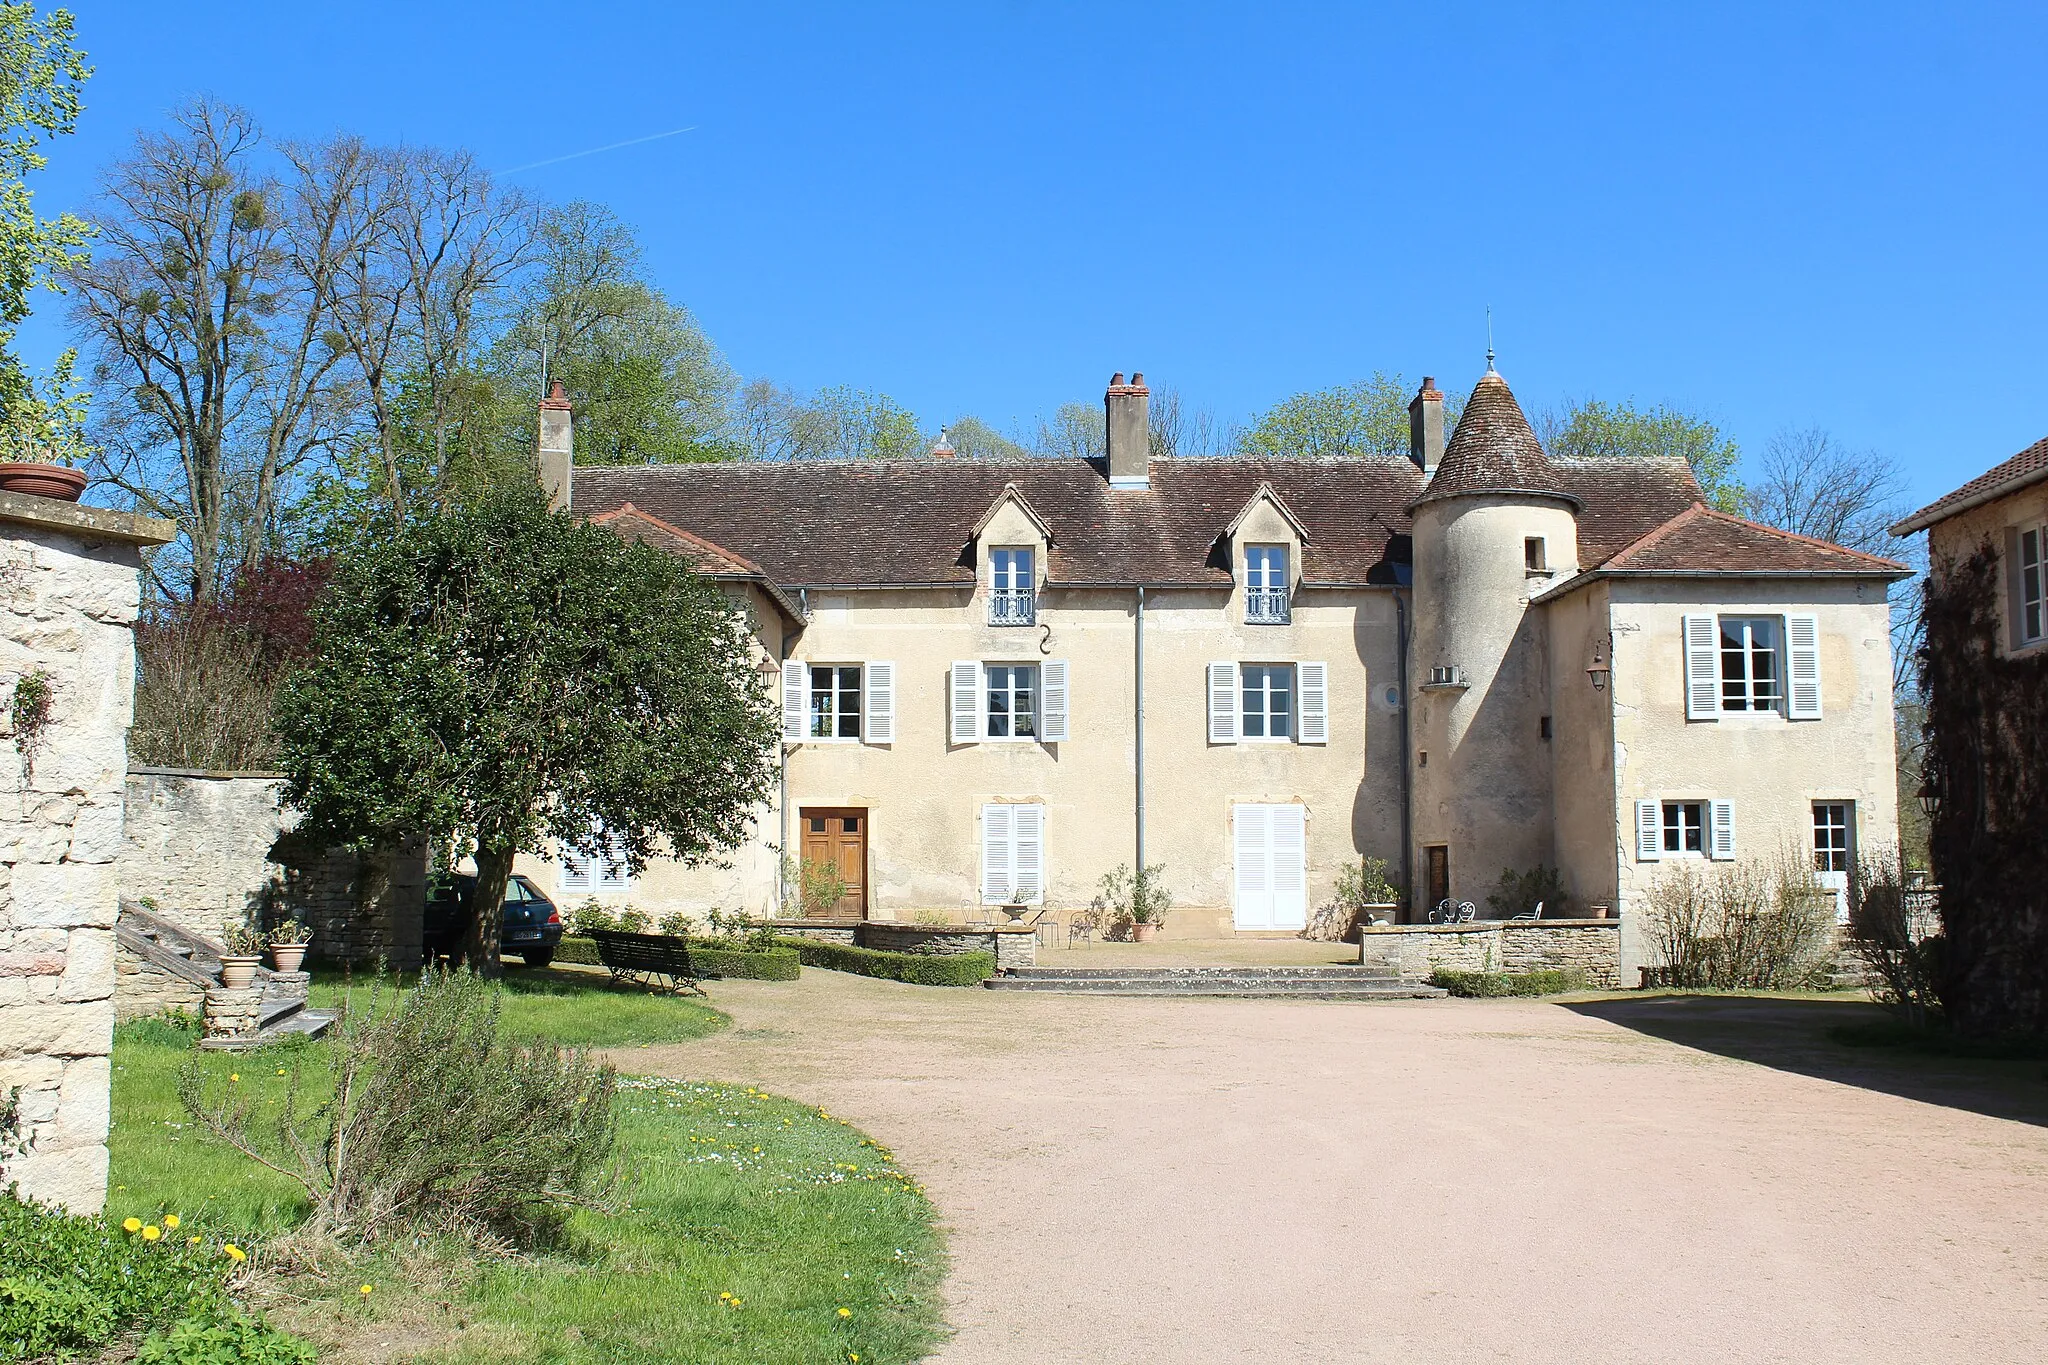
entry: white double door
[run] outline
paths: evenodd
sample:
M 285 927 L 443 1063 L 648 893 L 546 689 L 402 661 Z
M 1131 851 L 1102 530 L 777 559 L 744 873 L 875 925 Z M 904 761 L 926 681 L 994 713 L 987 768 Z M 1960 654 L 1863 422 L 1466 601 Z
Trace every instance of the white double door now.
M 1234 928 L 1241 930 L 1297 930 L 1306 926 L 1305 807 L 1299 805 L 1239 804 L 1233 808 L 1233 836 L 1236 885 Z

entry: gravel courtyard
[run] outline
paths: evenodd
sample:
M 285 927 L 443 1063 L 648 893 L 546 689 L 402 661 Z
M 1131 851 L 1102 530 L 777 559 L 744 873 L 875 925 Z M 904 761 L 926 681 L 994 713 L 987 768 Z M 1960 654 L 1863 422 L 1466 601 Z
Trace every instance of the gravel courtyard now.
M 735 1026 L 710 1040 L 622 1054 L 629 1070 L 757 1083 L 822 1105 L 885 1140 L 926 1183 L 952 1233 L 948 1317 L 957 1331 L 940 1362 L 1260 1362 L 2035 1361 L 2048 1357 L 2048 1087 L 2041 1063 L 1954 1062 L 1843 1048 L 1824 1039 L 1827 1024 L 1867 1017 L 1866 1008 L 1829 1000 L 1625 999 L 1566 1006 L 1511 1000 L 1354 1005 L 1283 1001 L 1113 999 L 922 989 L 810 970 L 799 983 L 715 982 L 710 991 Z

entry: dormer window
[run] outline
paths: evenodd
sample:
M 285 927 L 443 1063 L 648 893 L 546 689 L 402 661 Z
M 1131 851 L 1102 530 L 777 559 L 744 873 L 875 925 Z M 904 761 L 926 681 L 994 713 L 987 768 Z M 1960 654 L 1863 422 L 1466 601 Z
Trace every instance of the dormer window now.
M 1254 624 L 1286 624 L 1290 619 L 1290 595 L 1287 547 L 1278 545 L 1249 546 L 1245 553 L 1246 570 L 1245 591 L 1246 596 L 1245 621 Z
M 989 624 L 993 626 L 1029 626 L 1035 622 L 1035 594 L 1034 551 L 1029 548 L 999 548 L 991 552 L 992 577 L 989 604 Z

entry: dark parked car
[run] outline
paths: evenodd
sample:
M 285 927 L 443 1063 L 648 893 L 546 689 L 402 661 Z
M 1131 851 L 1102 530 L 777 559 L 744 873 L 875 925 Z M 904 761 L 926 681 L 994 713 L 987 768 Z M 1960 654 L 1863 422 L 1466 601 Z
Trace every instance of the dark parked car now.
M 545 967 L 552 959 L 564 932 L 562 917 L 553 902 L 523 875 L 514 874 L 507 883 L 503 911 L 501 951 L 520 956 L 529 967 Z M 476 878 L 469 873 L 439 876 L 431 886 L 424 916 L 425 949 L 431 958 L 450 954 L 457 948 L 476 886 Z

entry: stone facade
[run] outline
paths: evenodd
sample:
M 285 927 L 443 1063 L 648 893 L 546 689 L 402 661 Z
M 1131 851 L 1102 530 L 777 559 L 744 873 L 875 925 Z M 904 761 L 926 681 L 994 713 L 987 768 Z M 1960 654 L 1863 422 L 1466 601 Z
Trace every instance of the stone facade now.
M 426 865 L 423 847 L 365 853 L 314 847 L 291 835 L 297 816 L 281 806 L 282 776 L 264 773 L 217 773 L 139 767 L 128 774 L 125 790 L 125 836 L 118 871 L 121 895 L 143 904 L 190 933 L 218 939 L 223 920 L 297 918 L 314 929 L 312 955 L 316 960 L 367 965 L 381 960 L 409 967 L 421 957 Z
M 977 952 L 993 954 L 999 971 L 1036 965 L 1036 934 L 1029 926 L 960 926 L 928 927 L 870 922 L 859 927 L 860 946 L 876 950 L 937 955 L 960 955 Z
M 1478 921 L 1455 925 L 1366 926 L 1361 932 L 1361 964 L 1397 971 L 1403 980 L 1424 981 L 1436 970 L 1519 973 L 1544 970 L 1583 971 L 1590 987 L 1615 988 L 1621 986 L 1620 921 L 1604 920 Z
M 138 611 L 140 548 L 171 539 L 169 522 L 6 493 L 0 499 L 0 680 L 7 706 L 0 738 L 0 1093 L 15 1092 L 23 1152 L 6 1161 L 0 1180 L 17 1182 L 23 1194 L 88 1213 L 102 1206 L 106 1190 L 111 1040 L 116 972 L 116 859 L 121 849 L 127 731 L 132 717 L 134 665 L 132 626 Z M 26 708 L 22 681 L 33 677 L 48 687 L 40 724 Z
M 170 971 L 123 943 L 118 953 L 115 992 L 115 1018 L 119 1021 L 174 1012 L 199 1015 L 203 1007 L 204 987 Z

